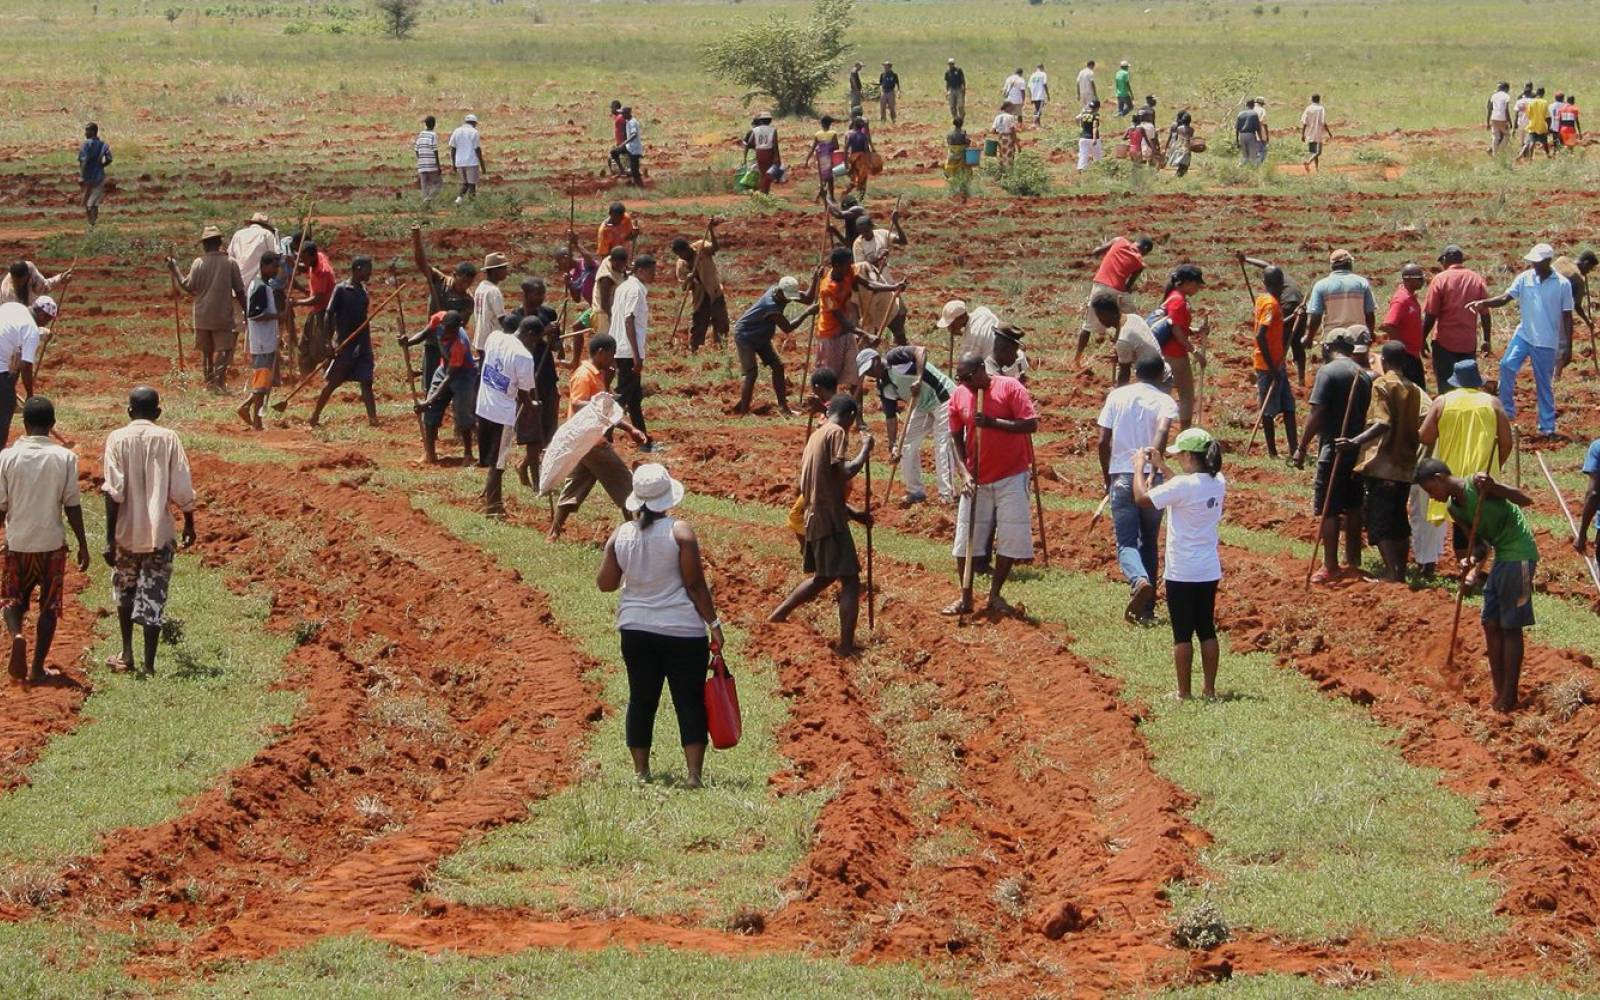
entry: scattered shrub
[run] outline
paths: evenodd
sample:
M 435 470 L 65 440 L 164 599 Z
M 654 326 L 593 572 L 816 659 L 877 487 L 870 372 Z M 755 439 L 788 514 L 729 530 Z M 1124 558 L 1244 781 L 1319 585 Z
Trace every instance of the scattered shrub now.
M 375 6 L 378 11 L 385 33 L 396 39 L 402 40 L 409 37 L 419 20 L 420 14 L 421 0 L 375 0 Z
M 777 14 L 707 45 L 704 54 L 709 73 L 750 89 L 743 97 L 746 102 L 757 96 L 771 97 L 774 114 L 780 116 L 810 113 L 818 97 L 832 81 L 848 48 L 844 38 L 853 18 L 853 0 L 814 0 L 810 16 L 802 26 L 786 15 Z

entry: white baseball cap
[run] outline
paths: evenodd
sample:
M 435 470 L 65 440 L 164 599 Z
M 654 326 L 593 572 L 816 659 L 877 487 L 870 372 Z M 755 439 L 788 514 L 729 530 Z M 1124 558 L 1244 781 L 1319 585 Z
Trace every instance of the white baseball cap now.
M 786 299 L 797 299 L 800 293 L 800 286 L 798 280 L 792 276 L 782 276 L 774 287 L 784 295 Z
M 1549 243 L 1539 243 L 1532 247 L 1529 252 L 1525 255 L 1524 260 L 1531 263 L 1543 262 L 1553 260 L 1555 256 L 1555 251 Z
M 955 299 L 947 302 L 942 309 L 941 317 L 937 324 L 938 329 L 945 329 L 950 327 L 954 321 L 969 314 L 965 301 Z
M 465 116 L 464 122 L 472 124 L 478 124 L 478 119 L 476 115 L 470 113 Z

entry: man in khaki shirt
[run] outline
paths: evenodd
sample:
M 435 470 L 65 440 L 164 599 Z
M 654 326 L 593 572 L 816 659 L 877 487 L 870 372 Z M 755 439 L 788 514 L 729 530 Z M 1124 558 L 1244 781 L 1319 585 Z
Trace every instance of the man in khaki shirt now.
M 215 392 L 225 391 L 226 373 L 237 339 L 234 323 L 234 305 L 243 313 L 246 307 L 246 288 L 240 268 L 221 248 L 222 236 L 216 226 L 206 226 L 201 235 L 203 254 L 192 262 L 187 276 L 180 274 L 175 259 L 168 257 L 167 263 L 175 285 L 194 298 L 193 323 L 195 346 L 200 353 L 206 386 Z
M 61 521 L 64 512 L 78 542 L 77 562 L 80 572 L 88 569 L 89 557 L 81 510 L 77 455 L 49 439 L 56 420 L 52 402 L 37 395 L 24 404 L 23 419 L 26 435 L 0 453 L 0 511 L 5 517 L 4 583 L 0 583 L 0 606 L 11 641 L 9 672 L 13 678 L 37 685 L 50 679 L 45 663 L 64 604 L 67 547 Z M 22 619 L 37 588 L 39 612 L 32 665 L 29 671 Z
M 682 237 L 673 240 L 671 247 L 676 257 L 675 273 L 682 289 L 692 296 L 693 306 L 689 344 L 691 352 L 697 352 L 704 342 L 707 329 L 712 331 L 716 345 L 720 348 L 729 333 L 730 323 L 725 297 L 715 256 L 721 246 L 715 229 L 723 220 L 714 217 L 708 221 L 706 238 L 692 242 Z
M 137 620 L 144 630 L 143 672 L 152 675 L 175 554 L 174 522 L 169 508 L 175 503 L 184 514 L 181 542 L 186 548 L 195 542 L 194 516 L 195 496 L 187 456 L 176 433 L 155 424 L 161 413 L 157 391 L 141 385 L 130 393 L 128 411 L 130 423 L 107 436 L 103 465 L 106 518 L 106 562 L 114 568 L 112 587 L 118 610 L 123 652 L 106 663 L 113 669 L 128 670 L 133 662 L 132 625 Z

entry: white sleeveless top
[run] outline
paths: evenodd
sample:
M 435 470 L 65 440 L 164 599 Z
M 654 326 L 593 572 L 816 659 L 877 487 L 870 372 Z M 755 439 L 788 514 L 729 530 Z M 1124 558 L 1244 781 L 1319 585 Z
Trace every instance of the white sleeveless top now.
M 687 593 L 679 564 L 680 547 L 673 535 L 676 518 L 662 517 L 643 530 L 637 522 L 631 521 L 620 526 L 613 535 L 613 549 L 623 574 L 621 597 L 617 615 L 617 627 L 675 637 L 694 638 L 706 635 L 706 625 Z

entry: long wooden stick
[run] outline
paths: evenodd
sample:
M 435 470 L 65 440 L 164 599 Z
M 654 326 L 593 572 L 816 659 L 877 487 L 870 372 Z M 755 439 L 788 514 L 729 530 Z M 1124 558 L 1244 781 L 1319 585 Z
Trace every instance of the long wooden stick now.
M 1090 523 L 1091 528 L 1095 524 L 1102 515 L 1110 499 L 1109 490 L 1102 498 L 1092 515 Z
M 1522 489 L 1522 479 L 1520 453 L 1520 433 L 1516 425 L 1512 424 L 1514 471 L 1515 484 L 1518 489 Z
M 1585 322 L 1589 329 L 1589 337 L 1591 345 L 1591 360 L 1595 375 L 1600 377 L 1600 346 L 1597 346 L 1597 338 L 1592 319 L 1594 315 L 1594 309 L 1587 282 L 1585 288 L 1585 296 L 1589 320 Z
M 1041 549 L 1043 566 L 1049 567 L 1049 553 L 1041 489 L 1038 472 L 1037 454 L 1032 449 L 1032 442 L 1030 436 L 1030 460 L 1031 458 L 1033 488 Z
M 1458 587 L 1447 654 L 1443 669 L 1447 671 L 1451 670 L 1464 599 L 1468 586 L 1467 578 L 1478 564 L 1475 549 L 1476 538 L 1482 511 L 1487 499 L 1480 493 L 1468 534 L 1467 541 L 1468 566 L 1464 569 Z M 1491 452 L 1491 466 L 1494 462 L 1495 452 L 1498 447 L 1497 441 Z
M 1340 456 L 1336 447 L 1331 464 L 1322 507 L 1317 524 L 1313 547 L 1305 581 L 1305 589 L 1309 590 L 1315 570 L 1317 558 L 1322 545 L 1322 522 L 1327 519 L 1332 496 L 1335 490 Z M 1348 394 L 1345 408 L 1337 438 L 1346 437 L 1348 430 L 1348 422 L 1357 388 L 1362 377 L 1358 371 L 1352 380 Z
M 865 512 L 868 518 L 865 527 L 867 558 L 866 587 L 867 611 L 869 633 L 875 630 L 874 588 L 874 553 L 872 515 L 872 486 L 871 457 L 869 452 L 864 468 L 865 474 Z
M 413 367 L 408 342 L 409 330 L 405 320 L 402 301 L 396 298 L 397 324 L 410 393 L 420 433 L 426 440 L 426 435 L 422 411 L 416 407 L 420 400 L 415 371 Z
M 1541 452 L 1537 450 L 1535 453 L 1547 482 L 1557 499 L 1574 538 L 1578 538 L 1578 525 L 1562 492 L 1555 480 Z M 1587 554 L 1583 554 L 1585 565 L 1598 593 L 1600 591 L 1600 560 Z
M 813 364 L 815 342 L 821 308 L 813 315 L 809 331 L 802 374 L 802 380 L 799 389 L 803 398 L 809 397 L 810 389 L 810 377 Z M 808 415 L 806 431 L 806 436 L 808 440 L 812 431 L 815 415 L 814 407 L 807 405 Z M 820 283 L 816 288 L 820 297 Z
M 182 333 L 180 309 L 180 289 L 175 279 L 172 280 L 172 300 L 176 361 L 179 372 L 184 372 L 184 352 L 182 344 Z
M 52 337 L 43 343 L 40 347 L 34 367 L 35 372 L 34 377 L 37 389 L 43 374 L 45 358 L 50 342 L 55 339 L 56 333 L 52 327 Z M 55 299 L 57 306 L 58 318 L 66 299 L 66 294 L 71 288 L 70 283 Z M 71 264 L 65 273 L 71 274 L 76 269 L 79 257 L 75 256 Z M 23 301 L 24 295 L 18 294 L 18 301 Z
M 688 303 L 693 296 L 693 289 L 697 283 L 698 275 L 697 267 L 700 253 L 696 251 L 690 264 L 691 271 L 688 282 L 681 287 L 680 303 L 668 341 L 669 345 L 676 346 L 677 338 L 684 312 Z M 711 227 L 708 219 L 705 240 L 709 241 L 711 237 Z
M 306 374 L 298 384 L 282 399 L 272 404 L 274 412 L 281 413 L 285 412 L 289 403 L 313 378 L 326 373 L 337 359 L 339 353 L 347 346 L 362 332 L 367 329 L 373 317 L 378 314 L 405 289 L 406 285 L 402 284 L 376 307 L 369 309 L 367 317 L 359 326 L 336 345 L 327 369 L 314 369 Z
M 1243 259 L 1239 259 L 1239 264 L 1249 298 L 1253 306 L 1256 296 L 1253 290 L 1253 286 L 1249 276 L 1248 268 L 1246 263 Z
M 982 429 L 975 420 L 971 456 L 971 462 L 973 481 L 973 491 L 969 500 L 968 521 L 968 542 L 963 573 L 962 585 L 963 595 L 972 589 L 974 574 L 974 554 L 976 546 L 976 509 L 978 502 L 979 453 Z M 979 417 L 983 416 L 985 396 L 985 390 L 980 390 L 977 395 L 975 415 Z

